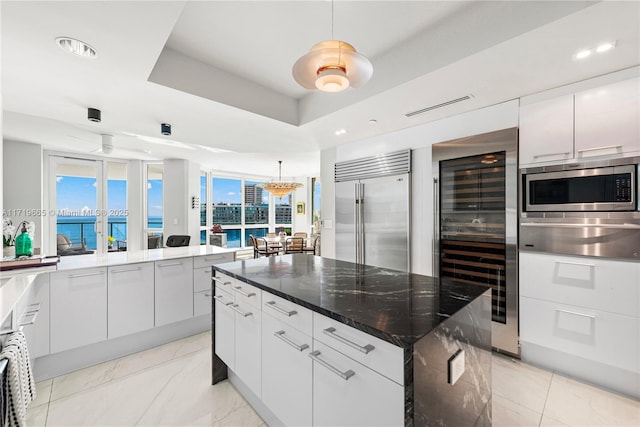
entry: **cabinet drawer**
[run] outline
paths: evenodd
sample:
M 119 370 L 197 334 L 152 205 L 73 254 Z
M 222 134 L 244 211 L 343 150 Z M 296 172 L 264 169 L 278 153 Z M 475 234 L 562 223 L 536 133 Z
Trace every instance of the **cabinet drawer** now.
M 313 339 L 320 341 L 394 381 L 402 386 L 404 382 L 404 352 L 402 348 L 372 336 L 366 333 L 317 313 L 313 313 Z
M 313 312 L 297 304 L 267 292 L 263 292 L 263 312 L 267 313 L 280 320 L 289 326 L 296 328 L 309 336 L 313 335 Z
M 194 257 L 194 268 L 210 267 L 215 264 L 217 264 L 235 261 L 235 251 L 230 253 L 217 254 L 213 254 L 202 256 Z
M 214 299 L 221 302 L 224 305 L 228 305 L 235 302 L 234 294 L 229 291 L 226 290 L 228 289 L 223 289 L 218 286 L 215 287 L 215 292 Z
M 638 317 L 640 310 L 640 286 L 638 282 L 640 275 L 640 263 L 634 262 L 608 260 L 603 258 L 575 257 L 545 254 L 520 253 L 520 294 L 524 296 L 632 316 Z
M 640 319 L 607 312 L 540 300 L 521 296 L 520 301 L 521 318 L 520 331 L 521 341 L 535 344 L 584 358 L 639 373 L 640 344 L 637 338 L 640 334 Z
M 195 292 L 193 296 L 194 300 L 194 316 L 198 316 L 207 314 L 211 314 L 213 292 L 210 290 L 205 290 L 207 291 Z
M 212 271 L 211 267 L 203 267 L 201 268 L 194 268 L 193 272 L 194 276 L 194 292 L 198 292 L 208 290 L 210 290 L 212 286 Z
M 262 321 L 262 396 L 265 404 L 285 426 L 310 426 L 312 422 L 312 360 L 308 356 L 311 350 L 312 340 L 310 336 L 305 334 L 277 319 L 270 316 L 263 312 Z
M 235 302 L 238 304 L 247 304 L 251 305 L 261 311 L 262 292 L 261 290 L 253 286 L 243 282 L 236 280 L 233 286 L 233 290 L 235 294 Z
M 231 290 L 237 281 L 237 280 L 233 278 L 218 271 L 214 271 L 215 274 L 212 280 L 215 285 L 220 287 L 231 292 Z
M 235 367 L 235 313 L 231 309 L 229 303 L 218 299 L 215 302 L 215 312 L 214 327 L 215 353 L 232 371 Z
M 363 366 L 333 349 L 314 339 L 313 352 L 309 354 L 315 357 L 313 364 L 313 426 L 404 426 L 404 387 Z

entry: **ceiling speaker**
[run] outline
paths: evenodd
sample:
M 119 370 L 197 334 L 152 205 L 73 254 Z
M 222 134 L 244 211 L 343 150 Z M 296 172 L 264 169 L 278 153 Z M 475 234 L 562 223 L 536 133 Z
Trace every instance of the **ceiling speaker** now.
M 88 120 L 94 122 L 101 122 L 101 111 L 97 109 L 93 108 L 88 108 Z

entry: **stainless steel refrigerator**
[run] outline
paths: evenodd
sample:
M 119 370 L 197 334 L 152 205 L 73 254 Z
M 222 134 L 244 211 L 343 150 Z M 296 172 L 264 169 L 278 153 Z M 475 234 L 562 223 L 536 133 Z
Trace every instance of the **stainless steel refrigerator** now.
M 405 271 L 409 271 L 410 263 L 409 251 L 410 197 L 410 150 L 336 164 L 336 258 L 342 260 L 368 265 Z

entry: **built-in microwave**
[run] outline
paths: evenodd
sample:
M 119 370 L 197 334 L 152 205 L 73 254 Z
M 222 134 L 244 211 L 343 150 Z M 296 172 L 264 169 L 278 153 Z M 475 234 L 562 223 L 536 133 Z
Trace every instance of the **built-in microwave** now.
M 591 165 L 569 170 L 561 170 L 523 171 L 523 209 L 527 212 L 618 211 L 637 211 L 637 184 L 638 164 L 634 162 L 627 164 L 617 164 L 613 166 L 599 166 Z

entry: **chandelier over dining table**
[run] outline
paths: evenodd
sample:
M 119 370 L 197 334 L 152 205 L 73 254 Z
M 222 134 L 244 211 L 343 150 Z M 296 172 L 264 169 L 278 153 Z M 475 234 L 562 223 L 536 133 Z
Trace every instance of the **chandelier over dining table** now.
M 273 181 L 268 183 L 258 184 L 257 187 L 262 188 L 276 197 L 281 198 L 287 195 L 298 188 L 302 187 L 301 183 L 292 182 L 288 181 L 282 181 L 281 173 L 282 161 L 283 160 L 279 160 L 279 172 L 278 181 Z

